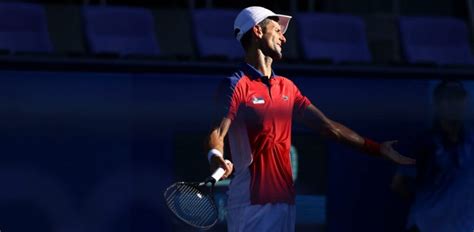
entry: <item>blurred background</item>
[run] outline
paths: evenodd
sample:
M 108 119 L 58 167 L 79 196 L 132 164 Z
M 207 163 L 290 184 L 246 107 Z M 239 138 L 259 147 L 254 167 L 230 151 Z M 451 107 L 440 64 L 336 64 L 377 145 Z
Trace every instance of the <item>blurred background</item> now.
M 197 181 L 209 175 L 204 142 L 211 125 L 217 84 L 222 78 L 232 74 L 242 61 L 243 51 L 233 36 L 233 21 L 238 12 L 246 6 L 258 5 L 292 16 L 283 51 L 284 59 L 273 64 L 275 72 L 293 80 L 307 97 L 332 119 L 341 122 L 363 135 L 379 141 L 399 140 L 397 147 L 404 155 L 413 156 L 411 146 L 421 132 L 431 125 L 433 109 L 432 94 L 434 86 L 442 79 L 462 80 L 469 94 L 474 90 L 473 26 L 474 0 L 330 0 L 242 1 L 196 0 L 161 1 L 129 0 L 72 0 L 56 1 L 0 1 L 0 230 L 5 232 L 28 231 L 43 232 L 124 231 L 193 231 L 178 222 L 169 212 L 163 201 L 163 190 L 177 180 Z M 392 177 L 400 167 L 388 161 L 367 156 L 345 146 L 326 140 L 298 123 L 294 123 L 292 156 L 297 194 L 297 231 L 377 231 L 396 232 L 404 230 L 409 204 L 390 189 Z M 225 183 L 219 185 L 215 198 L 221 210 L 220 222 L 210 231 L 225 231 Z M 472 121 L 472 103 L 468 102 L 467 120 Z

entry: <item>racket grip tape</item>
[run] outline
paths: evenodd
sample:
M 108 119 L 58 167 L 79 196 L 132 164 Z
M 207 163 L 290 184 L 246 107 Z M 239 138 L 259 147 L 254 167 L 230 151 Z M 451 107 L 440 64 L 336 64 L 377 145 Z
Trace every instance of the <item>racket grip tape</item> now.
M 223 176 L 225 172 L 224 168 L 220 167 L 211 175 L 211 176 L 213 180 L 214 183 L 219 181 Z

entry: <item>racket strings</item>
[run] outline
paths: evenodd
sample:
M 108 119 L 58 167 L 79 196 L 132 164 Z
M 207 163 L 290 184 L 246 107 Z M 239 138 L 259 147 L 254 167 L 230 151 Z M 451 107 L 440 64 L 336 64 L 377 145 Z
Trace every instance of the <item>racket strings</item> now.
M 217 220 L 217 209 L 212 200 L 208 195 L 202 192 L 194 186 L 181 183 L 175 185 L 167 190 L 165 194 L 165 198 L 168 205 L 171 210 L 181 219 L 191 225 L 204 228 L 209 227 L 215 224 Z
M 174 203 L 179 208 L 177 208 L 185 219 L 193 223 L 198 225 L 202 225 L 206 224 L 213 215 L 212 210 L 214 210 L 212 206 L 202 194 L 200 191 L 190 186 L 180 185 L 173 193 L 176 197 L 170 199 L 174 199 L 169 203 Z

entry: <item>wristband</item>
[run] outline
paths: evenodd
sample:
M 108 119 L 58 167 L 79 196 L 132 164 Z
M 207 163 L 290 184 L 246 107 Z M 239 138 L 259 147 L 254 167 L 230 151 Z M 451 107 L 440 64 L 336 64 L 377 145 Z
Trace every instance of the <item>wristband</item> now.
M 208 160 L 210 164 L 210 162 L 212 157 L 214 156 L 218 156 L 223 157 L 222 151 L 221 153 L 219 150 L 215 149 L 211 149 L 208 153 Z
M 362 149 L 369 154 L 375 156 L 380 155 L 380 144 L 374 141 L 367 138 L 364 138 L 364 143 Z

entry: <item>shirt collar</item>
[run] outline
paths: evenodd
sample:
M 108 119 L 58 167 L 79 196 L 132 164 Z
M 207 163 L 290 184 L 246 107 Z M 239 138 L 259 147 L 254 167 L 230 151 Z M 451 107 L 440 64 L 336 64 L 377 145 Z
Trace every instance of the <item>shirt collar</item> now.
M 241 68 L 243 72 L 249 76 L 250 78 L 255 79 L 265 77 L 260 71 L 251 65 L 247 63 L 243 63 Z M 274 78 L 276 76 L 273 70 L 273 68 L 271 74 L 270 78 Z

